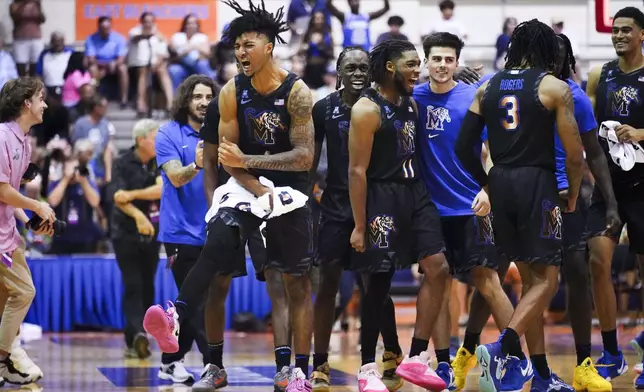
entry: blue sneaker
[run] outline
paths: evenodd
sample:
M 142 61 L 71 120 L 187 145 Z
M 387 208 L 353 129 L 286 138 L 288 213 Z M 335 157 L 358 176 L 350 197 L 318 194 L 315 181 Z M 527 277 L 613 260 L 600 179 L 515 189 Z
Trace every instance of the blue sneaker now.
M 501 391 L 501 382 L 505 365 L 508 357 L 502 353 L 501 344 L 499 341 L 491 344 L 479 345 L 476 350 L 476 357 L 481 369 L 481 375 L 478 382 L 479 390 L 483 392 L 497 392 Z
M 445 390 L 454 391 L 458 388 L 456 388 L 454 371 L 450 364 L 445 362 L 438 363 L 436 370 L 436 374 L 444 381 L 446 386 Z
M 610 381 L 617 377 L 622 375 L 627 372 L 628 366 L 623 354 L 621 351 L 618 351 L 618 355 L 614 356 L 604 350 L 601 356 L 598 360 L 595 365 L 600 376 L 601 376 L 607 380 Z
M 642 374 L 640 374 L 635 380 L 635 386 L 636 390 L 644 390 L 644 373 Z
M 631 340 L 630 344 L 634 351 L 636 351 L 638 357 L 643 358 L 644 358 L 644 331 L 642 331 L 632 340 Z
M 533 378 L 534 374 L 532 363 L 529 359 L 520 360 L 518 357 L 509 356 L 505 368 L 506 370 L 501 383 L 501 391 L 506 392 L 521 392 L 525 383 L 529 382 Z
M 551 372 L 549 379 L 544 379 L 539 376 L 539 374 L 535 373 L 532 382 L 530 392 L 575 392 L 575 389 L 571 386 L 567 384 L 560 378 L 556 374 Z

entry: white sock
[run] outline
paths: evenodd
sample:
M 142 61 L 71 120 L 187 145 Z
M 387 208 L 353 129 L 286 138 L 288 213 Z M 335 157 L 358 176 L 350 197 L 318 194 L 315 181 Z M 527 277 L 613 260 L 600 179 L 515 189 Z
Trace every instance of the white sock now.
M 21 341 L 20 336 L 17 336 L 12 344 L 12 346 L 11 348 L 13 349 L 21 347 Z

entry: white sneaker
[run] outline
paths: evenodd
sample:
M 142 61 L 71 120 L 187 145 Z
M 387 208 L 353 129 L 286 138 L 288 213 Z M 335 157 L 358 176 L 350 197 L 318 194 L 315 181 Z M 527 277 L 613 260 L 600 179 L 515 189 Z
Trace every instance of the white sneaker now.
M 378 367 L 376 363 L 370 363 L 361 367 L 358 373 L 357 380 L 358 378 L 358 387 L 360 392 L 389 392 L 386 386 L 381 379 L 382 377 L 378 370 Z
M 158 374 L 158 378 L 171 381 L 174 383 L 185 383 L 194 381 L 194 375 L 187 371 L 182 361 L 177 361 L 167 365 L 162 364 L 159 369 Z
M 32 383 L 36 381 L 33 376 L 27 373 L 26 370 L 20 367 L 21 363 L 14 363 L 11 353 L 7 358 L 1 361 L 0 362 L 0 377 L 11 384 L 22 385 L 28 384 Z
M 38 380 L 43 377 L 43 373 L 41 369 L 30 359 L 25 350 L 21 347 L 13 347 L 11 350 L 11 358 L 13 362 L 15 367 L 20 371 L 28 374 L 33 378 L 34 382 Z

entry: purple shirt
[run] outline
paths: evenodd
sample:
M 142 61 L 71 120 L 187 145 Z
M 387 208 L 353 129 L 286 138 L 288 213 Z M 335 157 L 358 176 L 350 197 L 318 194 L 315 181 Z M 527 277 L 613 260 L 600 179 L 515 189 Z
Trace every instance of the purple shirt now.
M 14 189 L 19 190 L 22 177 L 29 165 L 31 156 L 31 146 L 23 132 L 15 122 L 0 124 L 0 183 L 9 183 Z M 16 227 L 16 220 L 14 216 L 14 207 L 0 202 L 0 253 L 12 252 L 21 245 L 22 239 Z

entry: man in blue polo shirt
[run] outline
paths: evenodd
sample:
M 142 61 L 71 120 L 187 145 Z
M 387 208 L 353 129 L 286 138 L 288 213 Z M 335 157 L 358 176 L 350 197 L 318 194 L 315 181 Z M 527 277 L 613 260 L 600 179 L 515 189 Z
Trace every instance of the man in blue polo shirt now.
M 207 107 L 215 94 L 215 86 L 213 80 L 203 75 L 192 75 L 179 85 L 176 98 L 172 110 L 172 120 L 159 129 L 156 139 L 157 164 L 162 170 L 163 189 L 162 191 L 158 240 L 164 244 L 168 260 L 168 265 L 179 289 L 200 254 L 206 238 L 206 229 L 204 220 L 208 207 L 203 184 L 203 147 L 198 133 L 204 120 Z M 202 309 L 195 312 L 189 323 L 184 323 L 179 336 L 179 352 L 172 354 L 163 354 L 161 366 L 158 373 L 160 379 L 181 383 L 194 381 L 193 375 L 185 369 L 182 359 L 190 350 L 195 339 L 203 358 L 204 366 L 209 364 L 208 346 L 205 334 L 204 313 Z

